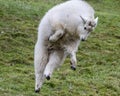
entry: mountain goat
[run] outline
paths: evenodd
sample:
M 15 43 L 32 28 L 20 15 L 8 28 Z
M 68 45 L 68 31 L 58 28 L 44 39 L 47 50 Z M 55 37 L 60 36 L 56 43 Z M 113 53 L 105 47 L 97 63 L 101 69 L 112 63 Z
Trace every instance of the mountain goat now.
M 69 54 L 70 58 L 70 61 L 71 67 L 74 71 L 76 68 L 77 61 L 76 58 L 76 52 L 77 52 L 80 41 L 85 41 L 90 33 L 93 31 L 96 26 L 98 21 L 98 16 L 95 20 L 94 17 L 94 10 L 89 4 L 84 1 L 80 0 L 69 0 L 71 1 L 66 1 L 66 2 L 56 6 L 49 10 L 46 14 L 41 21 L 41 22 L 38 29 L 38 37 L 37 42 L 35 46 L 34 58 L 35 78 L 35 92 L 39 92 L 42 85 L 45 79 L 49 80 L 55 68 L 56 68 L 61 64 L 63 63 L 67 55 L 68 56 Z

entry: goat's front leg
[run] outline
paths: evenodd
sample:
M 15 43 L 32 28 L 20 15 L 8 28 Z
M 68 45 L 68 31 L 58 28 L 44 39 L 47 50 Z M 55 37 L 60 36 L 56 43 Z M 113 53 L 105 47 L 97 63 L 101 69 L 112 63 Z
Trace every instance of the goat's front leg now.
M 55 42 L 63 36 L 64 32 L 64 30 L 60 29 L 56 31 L 55 32 L 55 33 L 49 37 L 49 41 L 51 42 Z
M 77 61 L 76 56 L 76 52 L 72 52 L 70 55 L 70 60 L 71 68 L 72 70 L 76 70 Z
M 77 52 L 80 41 L 79 39 L 74 42 L 71 42 L 70 45 L 66 46 L 65 47 L 67 51 L 70 56 L 70 60 L 71 68 L 74 70 L 76 70 L 77 61 L 76 56 L 76 52 Z

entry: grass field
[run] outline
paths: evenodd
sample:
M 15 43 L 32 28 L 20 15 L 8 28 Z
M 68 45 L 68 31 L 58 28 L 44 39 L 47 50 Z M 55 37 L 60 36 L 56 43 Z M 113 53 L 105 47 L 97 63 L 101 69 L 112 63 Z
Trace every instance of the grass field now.
M 34 93 L 34 75 L 33 54 L 34 46 L 36 41 L 37 35 L 37 28 L 40 20 L 48 9 L 57 4 L 66 0 L 0 0 L 0 96 L 120 96 L 120 0 L 87 0 L 94 8 L 96 10 L 96 14 L 99 18 L 99 23 L 96 29 L 90 36 L 87 41 L 80 44 L 79 50 L 77 54 L 78 64 L 76 71 L 71 71 L 69 63 L 69 59 L 67 59 L 60 69 L 55 71 L 50 81 L 46 80 L 39 94 Z

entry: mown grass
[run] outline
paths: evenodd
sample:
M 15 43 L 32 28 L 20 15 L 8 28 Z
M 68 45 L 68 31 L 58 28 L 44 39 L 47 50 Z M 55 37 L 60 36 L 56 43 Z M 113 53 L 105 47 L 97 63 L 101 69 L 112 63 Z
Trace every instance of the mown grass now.
M 120 10 L 119 12 L 120 6 L 120 0 L 90 0 L 92 1 L 86 0 L 96 9 L 96 14 L 99 18 L 99 23 L 97 29 L 90 36 L 86 42 L 82 42 L 79 48 L 77 55 L 78 63 L 77 69 L 74 73 L 69 67 L 69 59 L 67 59 L 60 69 L 55 71 L 50 81 L 46 81 L 41 90 L 41 93 L 38 94 L 34 93 L 34 75 L 33 54 L 34 46 L 36 41 L 37 33 L 37 28 L 40 20 L 48 9 L 55 5 L 66 0 L 0 0 L 0 96 L 119 96 L 120 94 L 120 36 Z

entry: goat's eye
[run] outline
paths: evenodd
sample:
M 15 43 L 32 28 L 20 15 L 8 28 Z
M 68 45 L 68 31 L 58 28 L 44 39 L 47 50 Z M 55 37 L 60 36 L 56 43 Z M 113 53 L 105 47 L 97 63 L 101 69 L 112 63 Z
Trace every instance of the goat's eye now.
M 84 27 L 85 30 L 88 28 Z

